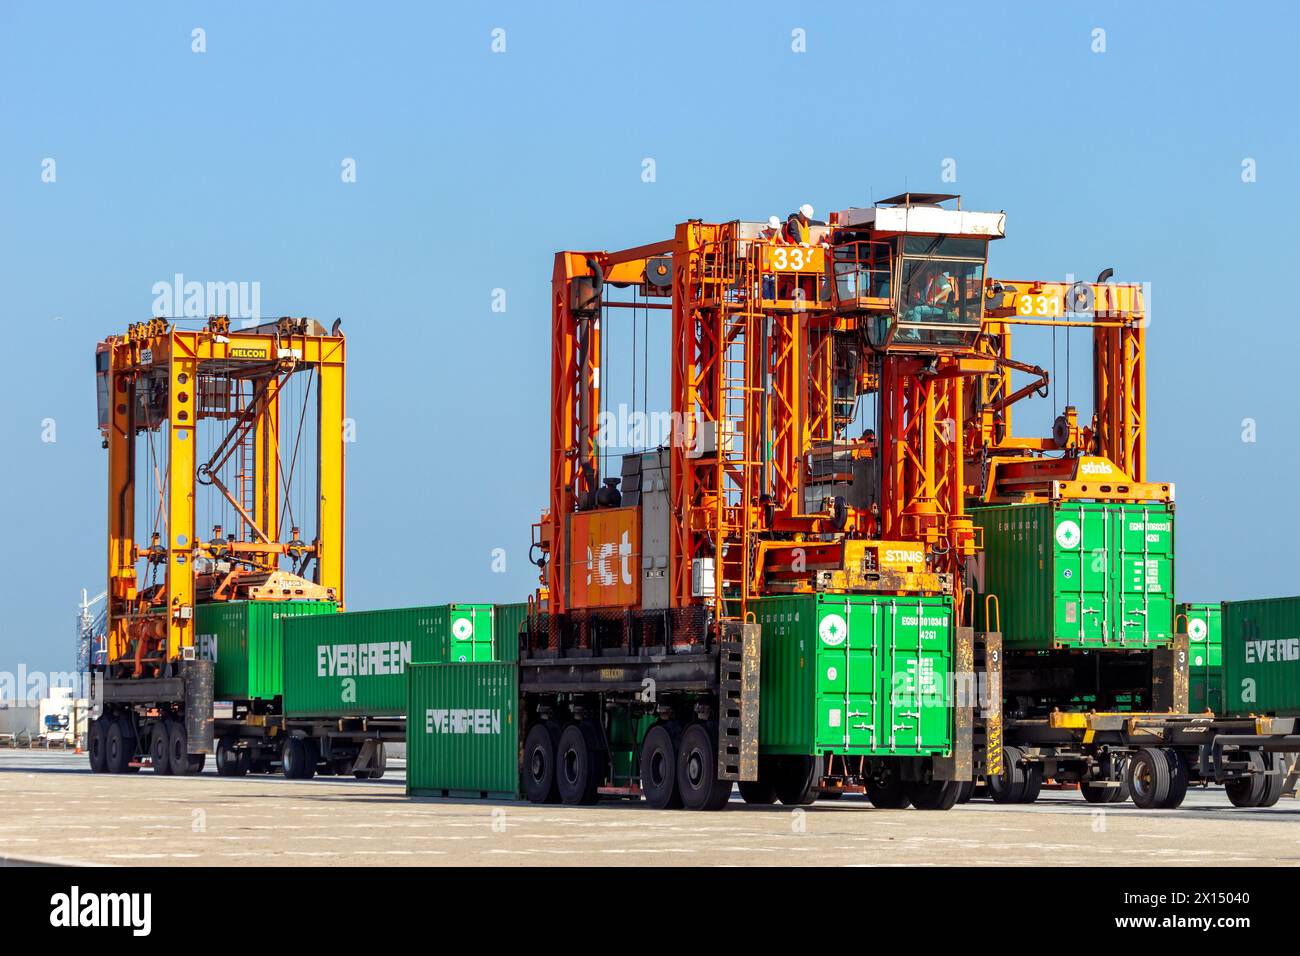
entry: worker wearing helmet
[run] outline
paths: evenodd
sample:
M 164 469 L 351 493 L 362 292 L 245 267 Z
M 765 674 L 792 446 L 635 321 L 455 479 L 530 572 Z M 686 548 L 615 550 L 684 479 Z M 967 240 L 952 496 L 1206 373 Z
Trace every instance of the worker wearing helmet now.
M 785 245 L 784 225 L 778 216 L 773 215 L 769 217 L 767 225 L 762 234 L 762 238 L 774 246 Z M 762 277 L 761 293 L 763 299 L 772 299 L 776 297 L 776 278 L 774 274 L 766 273 Z
M 794 213 L 789 216 L 786 223 L 786 238 L 790 243 L 805 246 L 810 245 L 810 227 L 814 211 L 811 205 L 805 203 Z

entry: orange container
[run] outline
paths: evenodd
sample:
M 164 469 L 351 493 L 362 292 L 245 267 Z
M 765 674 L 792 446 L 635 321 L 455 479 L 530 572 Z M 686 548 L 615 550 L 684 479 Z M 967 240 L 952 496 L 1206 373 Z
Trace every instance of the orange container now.
M 568 606 L 573 609 L 636 607 L 640 605 L 641 563 L 640 532 L 640 510 L 634 507 L 577 512 L 568 516 L 568 554 L 570 558 L 567 570 Z

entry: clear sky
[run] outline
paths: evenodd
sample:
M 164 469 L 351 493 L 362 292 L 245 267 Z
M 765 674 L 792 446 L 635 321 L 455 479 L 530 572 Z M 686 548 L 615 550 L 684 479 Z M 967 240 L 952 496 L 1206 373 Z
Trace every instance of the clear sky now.
M 348 450 L 348 603 L 356 609 L 454 600 L 521 600 L 536 578 L 526 560 L 529 526 L 545 503 L 550 256 L 559 248 L 618 248 L 665 238 L 682 218 L 764 218 L 810 201 L 820 214 L 911 189 L 962 192 L 967 208 L 1006 210 L 1008 237 L 992 247 L 990 274 L 1010 278 L 1090 277 L 1112 265 L 1119 279 L 1151 282 L 1149 474 L 1178 484 L 1178 595 L 1200 601 L 1298 592 L 1299 349 L 1296 37 L 1300 21 L 1293 4 L 1095 3 L 695 3 L 674 4 L 3 3 L 0 10 L 0 321 L 6 337 L 0 464 L 0 670 L 69 668 L 79 589 L 104 587 L 105 459 L 95 426 L 94 342 L 150 315 L 153 283 L 172 279 L 260 282 L 262 313 L 342 317 L 349 344 L 348 412 L 358 431 Z M 1087 342 L 1073 340 L 1074 381 L 1085 382 Z M 506 573 L 491 572 L 492 548 L 506 548 Z M 492 311 L 493 289 L 506 289 L 506 312 Z M 355 160 L 356 182 L 343 182 L 344 160 Z M 1051 408 L 1023 423 L 1048 428 Z M 1255 441 L 1243 441 L 1243 419 L 1254 420 Z

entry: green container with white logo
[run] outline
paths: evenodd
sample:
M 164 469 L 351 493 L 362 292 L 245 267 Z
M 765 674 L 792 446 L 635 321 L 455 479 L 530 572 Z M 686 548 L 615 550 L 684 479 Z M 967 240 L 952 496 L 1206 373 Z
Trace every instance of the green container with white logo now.
M 1181 603 L 1176 608 L 1176 631 L 1187 633 L 1189 653 L 1189 712 L 1198 713 L 1207 711 L 1217 714 L 1223 709 L 1222 638 L 1222 609 L 1220 604 Z
M 407 795 L 515 799 L 519 797 L 519 668 L 512 662 L 469 664 L 413 664 L 408 670 Z
M 1088 649 L 1092 650 L 1161 648 L 1172 645 L 1174 630 L 1174 514 L 1172 505 L 1117 502 L 1037 502 L 983 507 L 970 511 L 974 524 L 982 529 L 983 549 L 972 565 L 976 597 L 976 626 L 980 629 L 1000 629 L 1007 650 Z M 997 595 L 998 620 L 985 621 L 985 595 Z
M 226 701 L 270 700 L 280 696 L 283 686 L 282 667 L 281 620 L 305 616 L 336 615 L 338 605 L 331 601 L 241 601 L 198 604 L 195 613 L 195 644 L 197 657 L 214 662 L 214 699 Z
M 954 625 L 951 598 L 808 594 L 761 598 L 749 604 L 761 628 L 760 751 L 767 754 L 924 756 L 946 754 L 951 750 L 953 733 L 952 684 Z
M 496 631 L 494 624 L 494 606 L 489 604 L 449 604 L 450 626 L 447 639 L 446 661 L 457 663 L 484 662 L 503 659 L 497 652 Z
M 290 716 L 399 716 L 405 714 L 408 669 L 412 663 L 460 661 L 468 663 L 495 660 L 494 617 L 492 604 L 453 604 L 421 607 L 349 612 L 324 618 L 286 620 L 282 625 L 284 661 L 284 713 Z
M 1300 596 L 1259 600 L 1224 602 L 1222 606 L 1224 699 L 1224 710 L 1227 716 L 1265 715 L 1284 717 L 1300 717 Z

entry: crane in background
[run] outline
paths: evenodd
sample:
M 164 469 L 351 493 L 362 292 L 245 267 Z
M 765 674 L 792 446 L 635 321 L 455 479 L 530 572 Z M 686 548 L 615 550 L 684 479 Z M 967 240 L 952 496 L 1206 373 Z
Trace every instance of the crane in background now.
M 214 650 L 196 642 L 196 607 L 205 603 L 239 601 L 343 600 L 344 428 L 345 342 L 337 321 L 330 331 L 311 318 L 283 318 L 235 330 L 226 316 L 213 316 L 195 330 L 157 317 L 100 342 L 96 355 L 99 425 L 108 454 L 106 644 L 102 698 L 93 705 L 105 715 L 91 724 L 92 764 L 105 747 L 109 766 L 128 769 L 139 754 L 174 752 L 173 773 L 199 767 L 213 747 L 212 691 Z
M 75 671 L 78 675 L 87 674 L 92 664 L 103 665 L 104 659 L 107 618 L 107 610 L 106 605 L 92 613 L 92 609 L 104 602 L 107 596 L 107 591 L 103 591 L 91 598 L 86 589 L 82 589 L 76 622 L 76 632 Z

